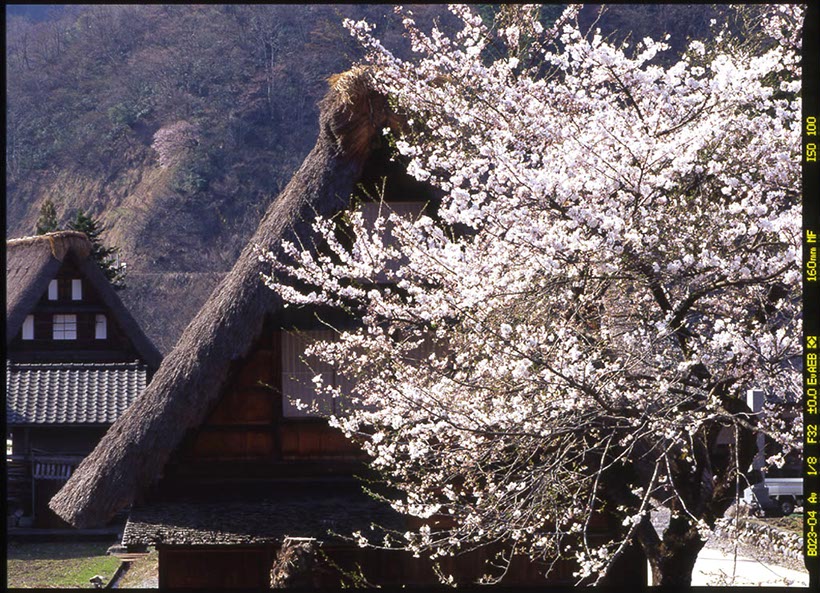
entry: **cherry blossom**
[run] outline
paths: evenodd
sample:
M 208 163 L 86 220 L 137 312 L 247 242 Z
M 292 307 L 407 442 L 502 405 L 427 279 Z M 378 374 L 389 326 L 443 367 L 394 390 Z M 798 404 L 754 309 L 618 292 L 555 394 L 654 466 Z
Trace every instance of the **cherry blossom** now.
M 670 48 L 664 40 L 641 39 L 632 47 L 612 45 L 597 31 L 581 31 L 573 5 L 546 31 L 531 4 L 504 10 L 504 20 L 491 29 L 468 6 L 451 7 L 463 27 L 454 35 L 417 29 L 409 11 L 402 11 L 414 58 L 402 61 L 379 42 L 370 23 L 345 23 L 367 49 L 372 82 L 408 121 L 407 134 L 392 140 L 410 175 L 441 190 L 444 198 L 417 217 L 398 216 L 385 202 L 374 226 L 355 210 L 343 217 L 351 241 L 339 241 L 337 218 L 317 219 L 313 228 L 328 246 L 323 252 L 286 243 L 283 256 L 269 255 L 272 272 L 265 282 L 293 306 L 321 305 L 342 308 L 362 320 L 358 329 L 340 329 L 336 341 L 315 343 L 308 352 L 332 364 L 352 382 L 347 391 L 324 385 L 344 406 L 329 422 L 363 445 L 373 464 L 403 495 L 393 502 L 397 510 L 426 520 L 422 528 L 402 535 L 408 549 L 440 557 L 496 541 L 535 558 L 576 557 L 579 581 L 596 582 L 634 539 L 648 556 L 656 584 L 687 584 L 703 540 L 746 486 L 759 431 L 788 448 L 797 446 L 800 420 L 784 420 L 782 406 L 771 405 L 754 415 L 744 402 L 747 390 L 760 389 L 783 401 L 799 393 L 800 313 L 800 85 L 798 59 L 802 9 L 794 6 L 764 6 L 760 25 L 742 40 L 715 22 L 713 39 L 696 40 L 670 65 L 660 59 Z M 660 538 L 648 521 L 652 508 L 670 507 L 674 517 Z M 616 518 L 608 542 L 592 543 L 596 515 Z

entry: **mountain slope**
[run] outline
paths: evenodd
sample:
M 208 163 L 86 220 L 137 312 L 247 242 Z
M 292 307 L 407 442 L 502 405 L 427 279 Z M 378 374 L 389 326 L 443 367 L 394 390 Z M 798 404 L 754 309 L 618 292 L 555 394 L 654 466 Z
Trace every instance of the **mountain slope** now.
M 9 238 L 32 234 L 41 204 L 51 198 L 63 225 L 81 208 L 103 222 L 105 243 L 119 246 L 130 273 L 122 297 L 160 349 L 167 352 L 254 231 L 269 202 L 281 191 L 316 139 L 318 122 L 317 103 L 327 90 L 327 78 L 350 67 L 361 51 L 340 23 L 344 16 L 382 23 L 387 35 L 400 45 L 400 24 L 388 6 L 276 5 L 125 5 L 117 6 L 69 6 L 38 22 L 10 14 L 7 29 L 8 98 L 6 231 Z M 430 20 L 445 10 L 439 7 L 419 7 L 420 18 Z

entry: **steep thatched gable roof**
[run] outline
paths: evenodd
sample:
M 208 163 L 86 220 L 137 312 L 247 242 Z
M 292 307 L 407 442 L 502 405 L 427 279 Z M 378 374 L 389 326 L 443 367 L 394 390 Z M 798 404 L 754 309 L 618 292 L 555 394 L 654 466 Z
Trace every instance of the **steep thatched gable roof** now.
M 201 310 L 184 331 L 174 350 L 167 356 L 146 391 L 112 427 L 49 505 L 56 513 L 77 527 L 102 525 L 159 478 L 165 464 L 188 430 L 200 425 L 228 380 L 231 363 L 245 357 L 260 334 L 265 316 L 281 309 L 281 301 L 261 281 L 260 274 L 270 271 L 253 250 L 256 244 L 277 253 L 283 239 L 306 235 L 314 212 L 329 214 L 345 207 L 376 139 L 386 125 L 395 126 L 399 121 L 390 113 L 386 100 L 372 91 L 365 71 L 357 69 L 336 78 L 330 91 L 321 104 L 320 133 L 315 146 L 287 186 L 269 208 L 256 232 L 231 271 L 217 287 Z
M 7 306 L 6 344 L 10 342 L 19 331 L 26 316 L 46 290 L 50 281 L 55 277 L 67 254 L 72 251 L 80 261 L 87 258 L 91 250 L 91 245 L 84 233 L 69 231 L 15 239 L 7 241 L 6 280 Z
M 151 370 L 156 370 L 162 359 L 161 355 L 122 302 L 110 283 L 91 255 L 92 245 L 84 233 L 73 231 L 60 231 L 41 235 L 9 240 L 7 244 L 6 274 L 7 294 L 6 343 L 10 343 L 18 333 L 26 317 L 46 291 L 50 281 L 54 279 L 67 257 L 73 257 L 84 277 L 93 287 Z

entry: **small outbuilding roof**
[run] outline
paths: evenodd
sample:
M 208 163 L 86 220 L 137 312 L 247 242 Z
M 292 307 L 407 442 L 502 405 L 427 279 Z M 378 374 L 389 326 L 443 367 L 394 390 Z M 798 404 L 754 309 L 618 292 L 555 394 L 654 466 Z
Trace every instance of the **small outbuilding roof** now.
M 403 517 L 386 503 L 377 501 L 363 492 L 359 484 L 310 483 L 306 482 L 293 485 L 279 485 L 263 496 L 244 496 L 240 499 L 194 500 L 182 500 L 159 502 L 135 506 L 131 511 L 123 535 L 123 545 L 211 545 L 281 543 L 288 537 L 308 537 L 320 540 L 332 540 L 358 531 L 367 536 L 381 541 L 386 529 L 394 532 L 404 529 Z
M 144 389 L 147 381 L 148 369 L 144 363 L 137 361 L 131 363 L 23 363 L 7 362 L 6 389 L 6 402 L 7 424 L 12 425 L 46 425 L 111 424 L 120 416 Z

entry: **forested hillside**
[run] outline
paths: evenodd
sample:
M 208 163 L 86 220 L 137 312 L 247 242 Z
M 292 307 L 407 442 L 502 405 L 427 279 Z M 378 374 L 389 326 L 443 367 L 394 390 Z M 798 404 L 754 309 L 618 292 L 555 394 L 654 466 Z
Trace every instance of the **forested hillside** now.
M 50 198 L 63 225 L 82 210 L 103 222 L 105 243 L 118 246 L 128 266 L 127 288 L 120 295 L 161 350 L 167 352 L 221 277 L 230 268 L 273 197 L 278 194 L 314 143 L 318 124 L 317 102 L 324 94 L 329 76 L 345 70 L 361 56 L 361 50 L 340 23 L 345 16 L 377 23 L 382 40 L 400 49 L 402 26 L 388 5 L 63 5 L 49 13 L 7 10 L 7 167 L 6 230 L 8 238 L 33 234 L 40 206 Z M 599 22 L 612 28 L 639 27 L 641 36 L 676 23 L 682 40 L 689 29 L 709 20 L 707 11 L 677 6 L 640 8 L 625 7 Z M 425 30 L 437 18 L 445 29 L 451 16 L 441 4 L 414 7 L 416 20 Z M 544 8 L 544 21 L 562 10 L 557 5 Z M 492 15 L 493 5 L 481 5 L 482 14 Z M 591 23 L 597 14 L 590 9 L 585 17 Z

